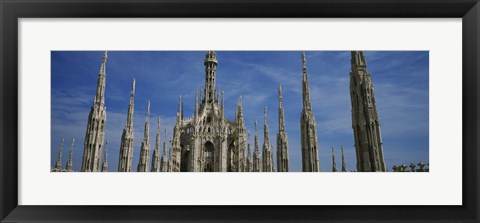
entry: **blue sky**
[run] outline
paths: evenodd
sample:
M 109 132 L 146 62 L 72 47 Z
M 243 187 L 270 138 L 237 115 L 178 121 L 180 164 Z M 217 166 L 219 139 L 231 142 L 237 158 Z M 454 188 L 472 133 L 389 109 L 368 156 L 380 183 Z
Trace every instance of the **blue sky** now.
M 155 142 L 157 116 L 161 118 L 161 137 L 163 145 L 163 129 L 167 127 L 167 139 L 171 136 L 180 94 L 184 98 L 184 117 L 192 116 L 195 98 L 195 90 L 204 84 L 205 75 L 203 61 L 206 52 L 200 51 L 109 51 L 107 65 L 106 101 L 107 113 L 106 136 L 109 141 L 109 171 L 117 171 L 121 134 L 125 125 L 132 78 L 136 78 L 134 125 L 135 137 L 132 169 L 136 170 L 144 127 L 147 100 L 151 100 L 150 141 L 152 153 Z M 278 130 L 278 84 L 282 85 L 286 127 L 289 140 L 290 171 L 301 171 L 300 128 L 300 114 L 302 107 L 301 82 L 302 74 L 301 51 L 217 51 L 218 66 L 217 71 L 217 87 L 225 92 L 225 115 L 233 120 L 238 96 L 242 96 L 246 127 L 252 133 L 251 142 L 253 148 L 254 120 L 259 122 L 259 144 L 263 145 L 263 107 L 267 106 L 271 145 L 276 145 L 276 134 Z M 385 162 L 389 171 L 393 165 L 414 162 L 429 162 L 429 51 L 365 51 L 369 71 L 372 75 L 383 138 Z M 306 51 L 307 68 L 310 85 L 312 108 L 316 117 L 321 171 L 332 171 L 331 146 L 335 145 L 337 169 L 341 169 L 340 145 L 344 145 L 347 170 L 354 170 L 356 165 L 353 135 L 351 127 L 351 108 L 349 90 L 350 51 Z M 62 166 L 66 164 L 72 137 L 76 140 L 74 148 L 74 171 L 80 171 L 85 133 L 89 111 L 95 95 L 97 78 L 103 53 L 99 51 L 51 51 L 52 108 L 51 123 L 51 166 L 55 164 L 61 139 L 65 138 Z

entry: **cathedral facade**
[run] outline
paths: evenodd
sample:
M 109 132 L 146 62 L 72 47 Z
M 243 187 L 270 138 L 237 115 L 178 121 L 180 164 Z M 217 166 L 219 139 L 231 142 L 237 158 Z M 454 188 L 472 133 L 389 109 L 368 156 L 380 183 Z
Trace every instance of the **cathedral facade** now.
M 170 153 L 170 172 L 186 171 L 193 172 L 243 172 L 247 170 L 246 157 L 246 130 L 243 116 L 242 103 L 241 97 L 239 97 L 237 105 L 235 119 L 230 121 L 225 117 L 224 110 L 224 92 L 220 93 L 215 85 L 216 81 L 217 64 L 218 64 L 216 53 L 212 51 L 208 51 L 204 60 L 205 72 L 205 88 L 200 91 L 200 95 L 196 94 L 194 113 L 192 118 L 184 118 L 183 106 L 180 98 Z
M 216 52 L 208 51 L 204 57 L 205 77 L 205 87 L 196 92 L 193 116 L 188 118 L 184 116 L 182 97 L 180 95 L 172 138 L 167 142 L 167 130 L 165 128 L 162 153 L 160 155 L 160 119 L 157 120 L 157 131 L 154 150 L 150 159 L 150 102 L 148 102 L 143 138 L 141 142 L 140 155 L 136 171 L 143 172 L 290 172 L 288 138 L 285 126 L 285 118 L 283 106 L 282 87 L 278 86 L 278 131 L 276 139 L 276 150 L 270 142 L 269 129 L 267 118 L 267 107 L 264 108 L 264 139 L 262 149 L 259 145 L 257 120 L 254 124 L 254 136 L 253 153 L 250 143 L 250 135 L 245 126 L 241 96 L 238 97 L 234 119 L 226 119 L 224 105 L 224 91 L 220 92 L 216 87 L 217 69 L 218 62 Z M 362 51 L 351 51 L 350 89 L 352 112 L 352 124 L 357 163 L 355 172 L 376 172 L 387 171 L 383 156 L 383 146 L 371 75 L 367 71 L 366 61 Z M 105 95 L 107 51 L 103 56 L 97 83 L 97 91 L 90 111 L 85 138 L 81 172 L 108 172 L 108 141 L 104 152 L 106 112 Z M 317 126 L 311 104 L 305 52 L 302 52 L 302 110 L 300 116 L 302 172 L 319 172 L 320 168 Z M 135 88 L 135 81 L 133 79 L 125 126 L 121 138 L 119 153 L 118 172 L 133 172 L 134 131 L 133 127 Z M 63 147 L 63 139 L 53 171 L 73 172 L 72 160 L 73 140 L 69 155 L 69 160 L 64 170 L 61 162 Z M 341 150 L 342 165 L 341 172 L 347 172 L 342 145 Z M 332 171 L 337 172 L 334 150 L 332 145 Z M 103 152 L 103 163 L 100 161 Z

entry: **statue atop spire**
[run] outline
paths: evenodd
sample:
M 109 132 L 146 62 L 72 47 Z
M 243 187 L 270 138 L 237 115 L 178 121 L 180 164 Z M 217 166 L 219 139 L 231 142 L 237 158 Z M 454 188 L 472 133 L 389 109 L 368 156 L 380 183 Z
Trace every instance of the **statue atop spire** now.
M 352 113 L 352 129 L 353 129 L 358 172 L 386 172 L 386 165 L 384 160 L 382 139 L 379 119 L 376 106 L 375 94 L 371 78 L 371 74 L 367 71 L 367 64 L 363 51 L 351 51 L 350 93 L 351 97 Z
M 149 162 L 150 150 L 149 136 L 150 116 L 150 101 L 148 101 L 147 106 L 146 118 L 144 132 L 144 138 L 141 145 L 140 154 L 140 158 L 137 169 L 138 172 L 149 172 L 148 166 Z
M 58 157 L 56 163 L 54 167 L 53 172 L 61 172 L 62 170 L 62 162 L 63 150 L 64 140 L 63 137 L 59 148 Z
M 159 149 L 160 145 L 160 117 L 158 117 L 157 122 L 157 130 L 155 148 L 153 154 L 151 171 L 154 172 L 159 172 L 160 170 L 160 153 Z
M 104 106 L 105 102 L 105 97 L 104 92 L 105 94 L 106 73 L 107 52 L 108 51 L 104 51 L 103 57 L 102 58 L 102 62 L 98 77 L 97 88 L 96 94 L 94 102 L 97 106 Z
M 122 135 L 121 140 L 119 160 L 118 168 L 118 172 L 131 172 L 132 166 L 133 151 L 134 137 L 134 128 L 133 124 L 134 108 L 135 84 L 135 79 L 133 79 L 132 82 L 130 98 L 128 109 L 127 120 Z
M 102 61 L 101 67 L 98 75 L 97 86 L 95 98 L 89 114 L 87 128 L 85 137 L 81 171 L 84 172 L 98 172 L 101 170 L 100 167 L 101 153 L 102 155 L 104 141 L 106 118 L 105 95 L 106 76 L 106 72 L 107 52 L 105 51 L 103 56 Z
M 300 124 L 301 128 L 301 137 L 302 159 L 302 172 L 320 172 L 320 167 L 318 153 L 318 143 L 315 116 L 312 111 L 310 101 L 310 92 L 308 80 L 307 76 L 306 59 L 305 52 L 302 52 L 302 66 L 303 76 L 302 85 L 303 107 L 301 114 Z
M 69 172 L 73 172 L 73 151 L 75 140 L 73 137 L 72 142 L 69 153 L 69 160 L 67 162 L 66 167 L 66 171 Z
M 126 127 L 134 129 L 133 128 L 133 121 L 134 105 L 135 87 L 135 79 L 133 79 L 132 82 L 130 98 L 129 104 L 127 118 Z
M 307 73 L 306 60 L 305 51 L 302 51 L 302 69 L 303 73 L 302 86 L 303 106 L 303 109 L 309 111 L 311 111 L 310 96 L 310 92 L 308 78 Z
M 177 117 L 177 121 L 179 121 L 183 120 L 183 110 L 182 95 L 180 95 L 179 100 L 178 108 Z
M 287 172 L 289 171 L 289 167 L 288 144 L 288 138 L 285 129 L 284 111 L 282 101 L 283 101 L 281 84 L 280 86 L 279 84 L 278 91 L 279 105 L 278 116 L 279 120 L 278 121 L 279 124 L 277 136 L 277 171 L 280 172 Z
M 107 56 L 107 51 L 104 51 L 103 57 L 102 60 L 103 63 L 106 63 L 108 57 Z

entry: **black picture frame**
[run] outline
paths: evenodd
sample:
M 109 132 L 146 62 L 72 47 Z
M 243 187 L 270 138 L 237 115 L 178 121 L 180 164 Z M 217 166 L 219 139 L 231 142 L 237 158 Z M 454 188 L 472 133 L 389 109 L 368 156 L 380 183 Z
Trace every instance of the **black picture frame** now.
M 220 0 L 145 0 L 141 1 L 129 0 L 114 1 L 104 0 L 38 0 L 0 0 L 0 34 L 1 38 L 0 63 L 0 98 L 1 102 L 0 125 L 0 222 L 96 222 L 100 221 L 113 222 L 183 222 L 187 221 L 208 222 L 243 222 L 247 221 L 258 222 L 431 222 L 480 222 L 479 212 L 480 190 L 479 180 L 480 158 L 478 151 L 479 147 L 479 106 L 480 12 L 480 5 L 477 0 L 369 0 L 365 1 L 351 0 Z M 463 149 L 462 206 L 22 206 L 18 205 L 18 111 L 18 18 L 75 18 L 93 18 L 180 17 L 214 17 L 218 18 L 235 17 L 275 18 L 280 17 L 319 17 L 352 18 L 356 17 L 387 18 L 462 18 L 463 51 L 462 98 Z

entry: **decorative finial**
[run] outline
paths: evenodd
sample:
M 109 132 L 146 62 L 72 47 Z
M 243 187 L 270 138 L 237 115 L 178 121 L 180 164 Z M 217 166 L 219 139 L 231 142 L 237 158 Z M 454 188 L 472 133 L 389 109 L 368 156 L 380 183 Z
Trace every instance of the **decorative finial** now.
M 363 51 L 351 51 L 351 60 L 352 68 L 353 70 L 355 66 L 357 67 L 361 67 L 365 68 L 367 65 L 365 57 Z
M 182 95 L 179 96 L 178 112 L 180 115 L 182 111 L 181 110 L 182 99 Z
M 132 83 L 131 92 L 131 96 L 134 96 L 135 94 L 135 78 L 133 78 Z
M 306 68 L 306 58 L 305 51 L 302 51 L 302 62 L 303 68 Z
M 147 114 L 146 112 L 147 120 L 150 115 L 150 100 L 148 100 L 147 103 Z
M 267 119 L 267 106 L 264 106 L 264 118 L 265 124 L 267 121 L 266 122 Z
M 107 60 L 108 56 L 107 55 L 107 51 L 104 51 L 103 58 L 102 57 L 102 61 L 104 64 Z

